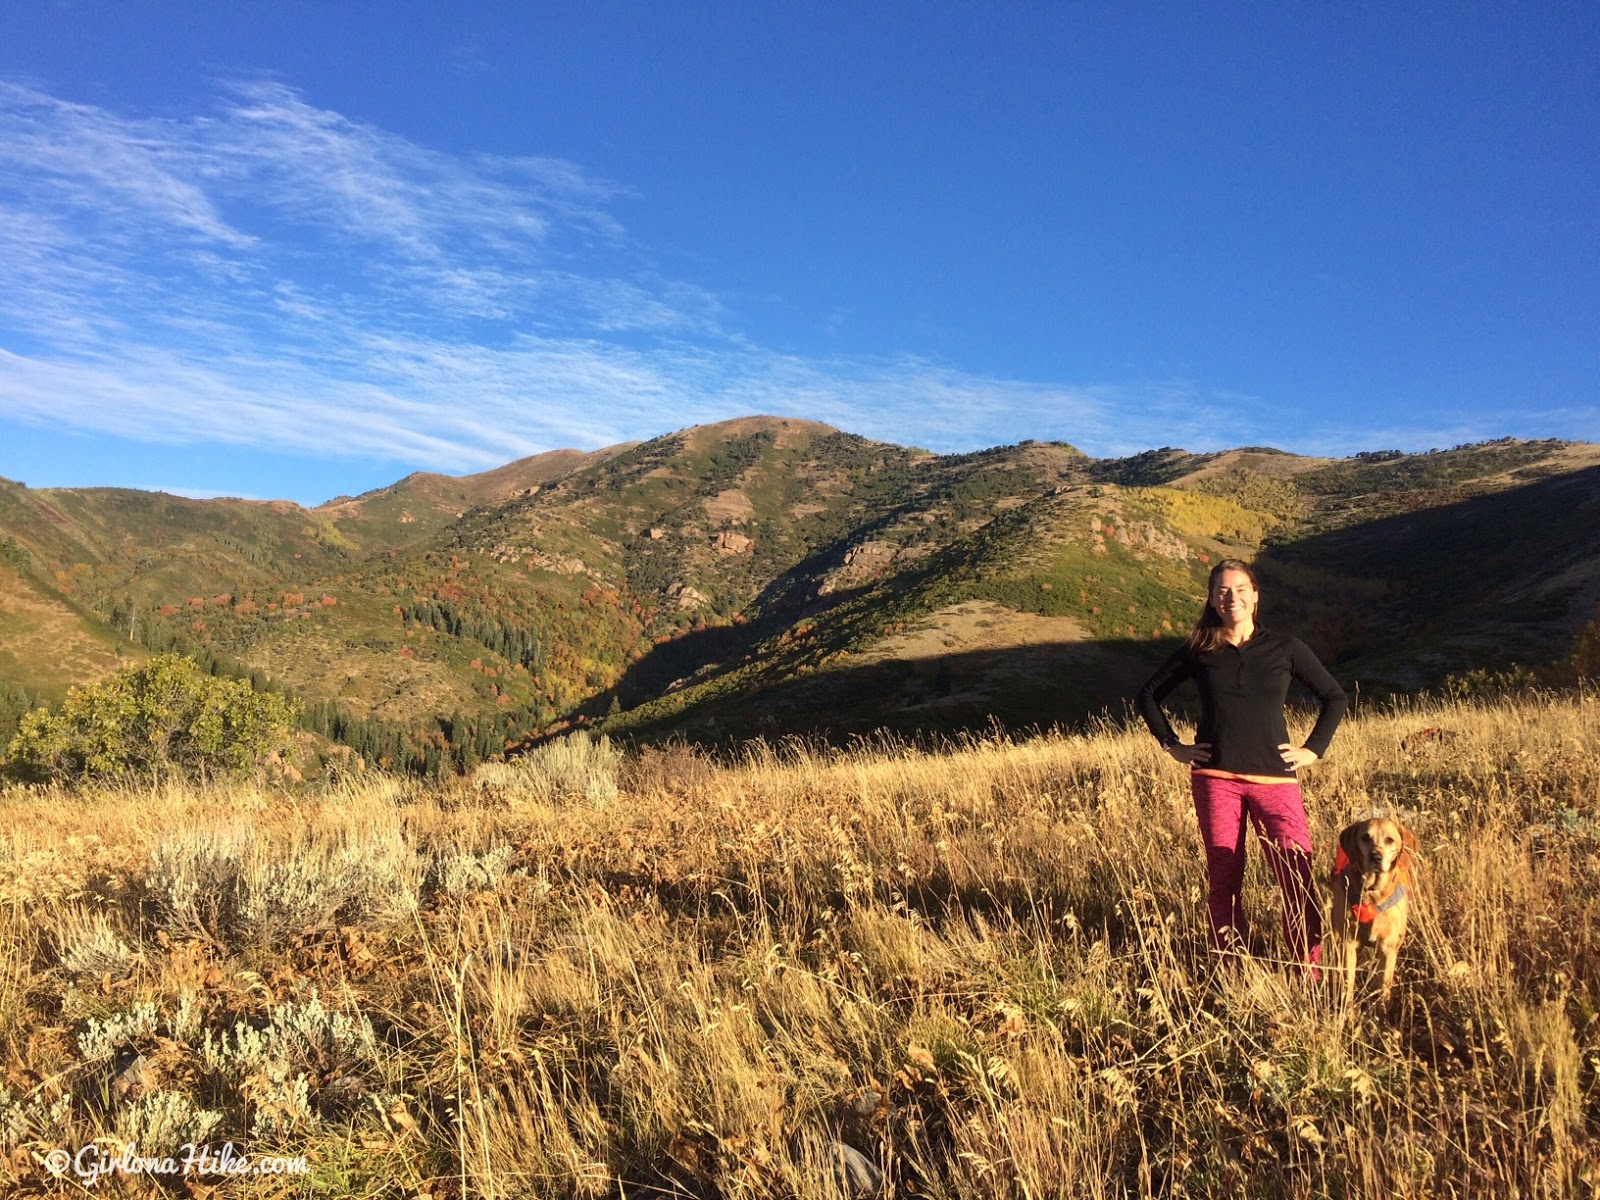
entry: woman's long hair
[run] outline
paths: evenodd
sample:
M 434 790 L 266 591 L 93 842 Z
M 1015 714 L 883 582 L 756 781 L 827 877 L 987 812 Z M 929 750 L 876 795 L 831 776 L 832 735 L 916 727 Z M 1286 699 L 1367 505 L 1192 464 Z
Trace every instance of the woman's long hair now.
M 1221 616 L 1212 605 L 1212 597 L 1217 579 L 1225 571 L 1233 570 L 1242 573 L 1249 579 L 1252 589 L 1259 593 L 1259 584 L 1251 566 L 1240 560 L 1227 559 L 1219 562 L 1213 567 L 1208 577 L 1206 596 L 1201 613 L 1185 643 L 1185 649 L 1193 656 L 1215 651 L 1225 643 L 1225 630 Z

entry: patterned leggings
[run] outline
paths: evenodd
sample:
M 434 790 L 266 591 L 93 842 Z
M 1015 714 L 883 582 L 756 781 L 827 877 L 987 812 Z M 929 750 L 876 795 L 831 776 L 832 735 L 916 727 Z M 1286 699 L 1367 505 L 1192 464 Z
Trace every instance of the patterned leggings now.
M 1254 828 L 1281 891 L 1283 932 L 1293 961 L 1315 963 L 1320 957 L 1322 922 L 1312 883 L 1311 839 L 1301 791 L 1297 783 L 1265 784 L 1193 773 L 1191 785 L 1208 868 L 1208 909 L 1213 943 L 1219 950 L 1244 946 L 1248 930 L 1241 897 L 1245 866 L 1246 817 Z

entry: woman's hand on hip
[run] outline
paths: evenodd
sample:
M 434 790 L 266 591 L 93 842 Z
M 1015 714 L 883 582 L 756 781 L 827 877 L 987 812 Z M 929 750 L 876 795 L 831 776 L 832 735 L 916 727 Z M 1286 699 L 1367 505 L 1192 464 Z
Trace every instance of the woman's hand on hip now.
M 1296 747 L 1291 743 L 1282 743 L 1278 747 L 1282 761 L 1292 770 L 1297 770 L 1302 767 L 1310 765 L 1318 761 L 1319 755 L 1305 747 Z
M 1166 753 L 1181 765 L 1203 765 L 1210 761 L 1210 743 L 1196 743 L 1192 745 L 1186 745 L 1180 742 L 1165 747 Z

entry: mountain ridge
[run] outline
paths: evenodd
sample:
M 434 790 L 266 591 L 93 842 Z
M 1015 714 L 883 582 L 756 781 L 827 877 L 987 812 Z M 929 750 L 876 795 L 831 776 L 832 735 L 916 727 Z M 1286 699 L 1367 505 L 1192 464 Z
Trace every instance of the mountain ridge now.
M 34 489 L 0 479 L 0 553 L 20 595 L 39 595 L 26 639 L 16 604 L 0 610 L 0 641 L 28 647 L 0 657 L 0 685 L 44 700 L 153 650 L 178 649 L 303 697 L 322 733 L 355 727 L 401 766 L 459 760 L 466 741 L 485 754 L 582 724 L 640 737 L 971 727 L 992 718 L 1019 725 L 1074 720 L 1115 701 L 1191 622 L 1210 563 L 1231 556 L 1256 560 L 1270 611 L 1366 688 L 1418 688 L 1459 670 L 1557 663 L 1600 595 L 1600 446 L 1504 439 L 1415 455 L 1383 450 L 1332 460 L 1255 446 L 1201 455 L 1166 447 L 1119 459 L 1095 459 L 1065 443 L 1031 441 L 951 456 L 871 440 L 812 421 L 757 415 L 590 451 L 556 450 L 464 477 L 417 472 L 386 486 L 307 508 L 286 501 L 198 500 L 112 488 Z M 52 638 L 87 649 L 66 670 L 44 650 Z M 1496 547 L 1473 549 L 1471 528 L 1491 530 Z M 1496 605 L 1495 595 L 1522 595 L 1520 610 Z

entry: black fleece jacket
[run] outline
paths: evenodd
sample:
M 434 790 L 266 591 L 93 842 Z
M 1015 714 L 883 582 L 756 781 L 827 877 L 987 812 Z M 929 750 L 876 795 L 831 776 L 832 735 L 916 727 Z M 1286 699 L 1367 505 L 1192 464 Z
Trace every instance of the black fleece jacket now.
M 1153 734 L 1164 743 L 1176 737 L 1160 703 L 1185 679 L 1193 679 L 1200 693 L 1201 713 L 1195 741 L 1210 744 L 1210 760 L 1203 766 L 1236 774 L 1293 777 L 1295 773 L 1282 761 L 1277 746 L 1289 742 L 1284 706 L 1292 677 L 1301 681 L 1322 701 L 1319 716 L 1304 746 L 1322 758 L 1347 707 L 1346 693 L 1301 641 L 1257 627 L 1252 637 L 1240 647 L 1228 646 L 1197 656 L 1181 648 L 1147 682 L 1137 696 L 1137 708 Z

